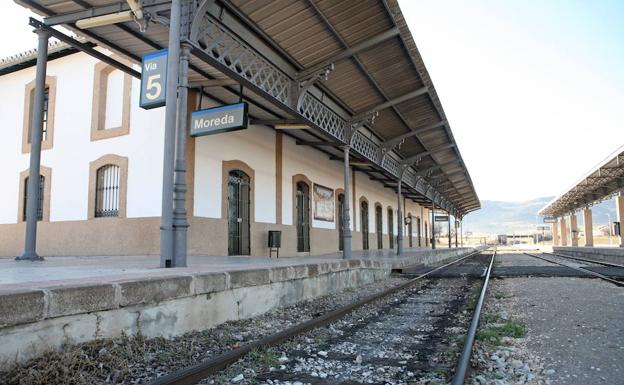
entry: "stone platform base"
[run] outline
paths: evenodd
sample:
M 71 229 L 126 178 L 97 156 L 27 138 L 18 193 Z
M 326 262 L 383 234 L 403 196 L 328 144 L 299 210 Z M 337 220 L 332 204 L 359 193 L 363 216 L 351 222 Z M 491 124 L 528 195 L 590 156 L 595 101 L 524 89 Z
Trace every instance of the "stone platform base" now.
M 609 262 L 624 265 L 624 248 L 618 247 L 580 247 L 558 246 L 553 246 L 553 253 L 559 253 L 570 256 Z
M 60 285 L 56 282 L 51 286 L 28 290 L 0 290 L 0 370 L 18 363 L 23 363 L 47 351 L 61 349 L 64 345 L 86 342 L 99 338 L 117 337 L 123 333 L 130 335 L 142 334 L 147 337 L 170 337 L 194 330 L 208 329 L 227 321 L 247 318 L 281 307 L 346 289 L 360 286 L 388 277 L 393 269 L 416 264 L 430 264 L 467 254 L 475 249 L 438 249 L 391 260 L 358 259 L 239 270 L 202 272 L 186 272 L 173 275 L 116 280 L 103 277 L 96 283 Z

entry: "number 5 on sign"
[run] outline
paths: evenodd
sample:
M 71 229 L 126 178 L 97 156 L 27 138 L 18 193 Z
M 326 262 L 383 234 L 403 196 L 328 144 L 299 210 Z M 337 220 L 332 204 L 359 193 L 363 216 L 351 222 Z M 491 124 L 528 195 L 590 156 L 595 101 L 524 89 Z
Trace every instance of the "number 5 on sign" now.
M 155 75 L 150 75 L 147 80 L 147 84 L 146 87 L 148 91 L 146 93 L 146 98 L 151 101 L 158 99 L 161 95 L 162 91 L 162 87 L 159 81 L 161 74 L 157 74 Z
M 167 58 L 168 50 L 163 50 L 144 55 L 142 59 L 142 68 L 140 102 L 140 108 L 149 109 L 164 106 L 166 101 L 166 92 Z

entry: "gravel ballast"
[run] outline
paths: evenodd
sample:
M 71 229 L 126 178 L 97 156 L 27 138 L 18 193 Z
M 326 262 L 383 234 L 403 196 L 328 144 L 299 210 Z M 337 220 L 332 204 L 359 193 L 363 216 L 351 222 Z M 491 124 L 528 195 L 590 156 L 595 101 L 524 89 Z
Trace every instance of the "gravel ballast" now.
M 529 331 L 526 345 L 529 349 L 542 357 L 549 384 L 555 385 L 573 384 L 586 385 L 612 385 L 624 383 L 624 290 L 610 283 L 597 279 L 577 278 L 518 278 L 503 281 L 503 289 L 513 294 L 511 301 L 518 317 L 527 324 Z
M 124 336 L 114 339 L 101 339 L 84 344 L 67 346 L 60 352 L 50 352 L 8 372 L 0 372 L 0 384 L 15 385 L 62 384 L 66 385 L 121 384 L 145 384 L 156 377 L 199 362 L 233 349 L 264 336 L 283 330 L 289 327 L 403 282 L 399 277 L 389 279 L 300 303 L 284 308 L 276 309 L 258 317 L 225 323 L 215 328 L 188 333 L 171 339 L 159 338 L 145 338 L 141 336 Z

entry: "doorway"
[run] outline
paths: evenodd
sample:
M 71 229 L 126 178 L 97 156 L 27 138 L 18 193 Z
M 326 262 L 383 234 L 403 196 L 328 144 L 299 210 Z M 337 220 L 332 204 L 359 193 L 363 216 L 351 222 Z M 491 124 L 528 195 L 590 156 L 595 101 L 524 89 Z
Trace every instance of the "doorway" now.
M 245 172 L 238 170 L 229 171 L 228 181 L 228 255 L 250 255 L 250 177 Z
M 297 252 L 310 252 L 310 188 L 305 182 L 297 182 L 296 187 L 296 210 L 297 226 L 296 224 L 297 232 Z
M 362 200 L 360 209 L 361 225 L 362 238 L 363 242 L 363 250 L 369 250 L 369 218 L 368 203 Z
M 338 197 L 338 209 L 337 216 L 339 236 L 339 249 L 341 252 L 344 248 L 344 237 L 343 239 L 344 233 L 344 194 L 339 194 Z
M 421 236 L 422 238 L 421 229 L 421 221 L 420 217 L 417 217 L 417 232 L 418 246 L 420 247 L 422 246 L 422 242 Z
M 375 219 L 377 244 L 377 248 L 379 249 L 383 249 L 383 236 L 382 225 L 383 227 L 382 220 L 382 208 L 380 205 L 376 205 L 375 210 Z
M 408 229 L 407 229 L 409 236 L 409 247 L 412 248 L 413 246 L 413 230 L 412 221 L 413 219 L 411 213 L 409 213 L 408 216 Z
M 392 208 L 388 208 L 387 212 L 388 224 L 389 244 L 389 248 L 392 249 L 394 248 L 394 235 L 393 212 Z

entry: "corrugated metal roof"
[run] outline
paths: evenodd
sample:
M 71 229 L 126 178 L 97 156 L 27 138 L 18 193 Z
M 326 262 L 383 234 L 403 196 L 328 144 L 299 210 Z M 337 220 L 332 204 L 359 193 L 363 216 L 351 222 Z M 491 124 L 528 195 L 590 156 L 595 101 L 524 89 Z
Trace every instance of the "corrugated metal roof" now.
M 335 62 L 335 68 L 327 80 L 321 82 L 320 88 L 329 95 L 336 104 L 353 116 L 388 101 L 427 86 L 428 92 L 381 111 L 374 125 L 367 126 L 378 143 L 438 122 L 447 120 L 438 96 L 396 0 L 230 0 L 218 0 L 222 13 L 229 13 L 256 34 L 256 38 L 263 43 L 253 48 L 278 51 L 279 63 L 273 64 L 290 66 L 290 73 L 301 71 L 323 62 L 346 50 L 394 28 L 398 28 L 399 34 L 352 56 Z M 439 165 L 430 179 L 446 189 L 445 193 L 464 214 L 480 207 L 480 203 L 458 147 L 448 124 L 406 139 L 396 151 L 406 158 L 449 144 L 455 145 L 423 157 L 418 167 L 419 171 Z M 134 22 L 93 28 L 85 32 L 67 25 L 72 30 L 136 62 L 142 55 L 167 46 L 168 36 L 167 28 L 157 24 L 151 25 L 145 33 L 140 33 Z M 82 11 L 88 8 L 119 4 L 119 0 L 14 0 L 43 15 L 48 16 Z M 284 112 L 249 91 L 245 96 L 254 102 L 249 111 L 258 119 L 282 118 Z M 194 56 L 192 60 L 191 80 L 200 80 L 207 76 L 223 79 L 227 76 Z M 210 94 L 225 102 L 234 101 L 237 96 L 234 88 L 209 89 Z M 145 0 L 143 4 L 152 4 L 158 0 Z

